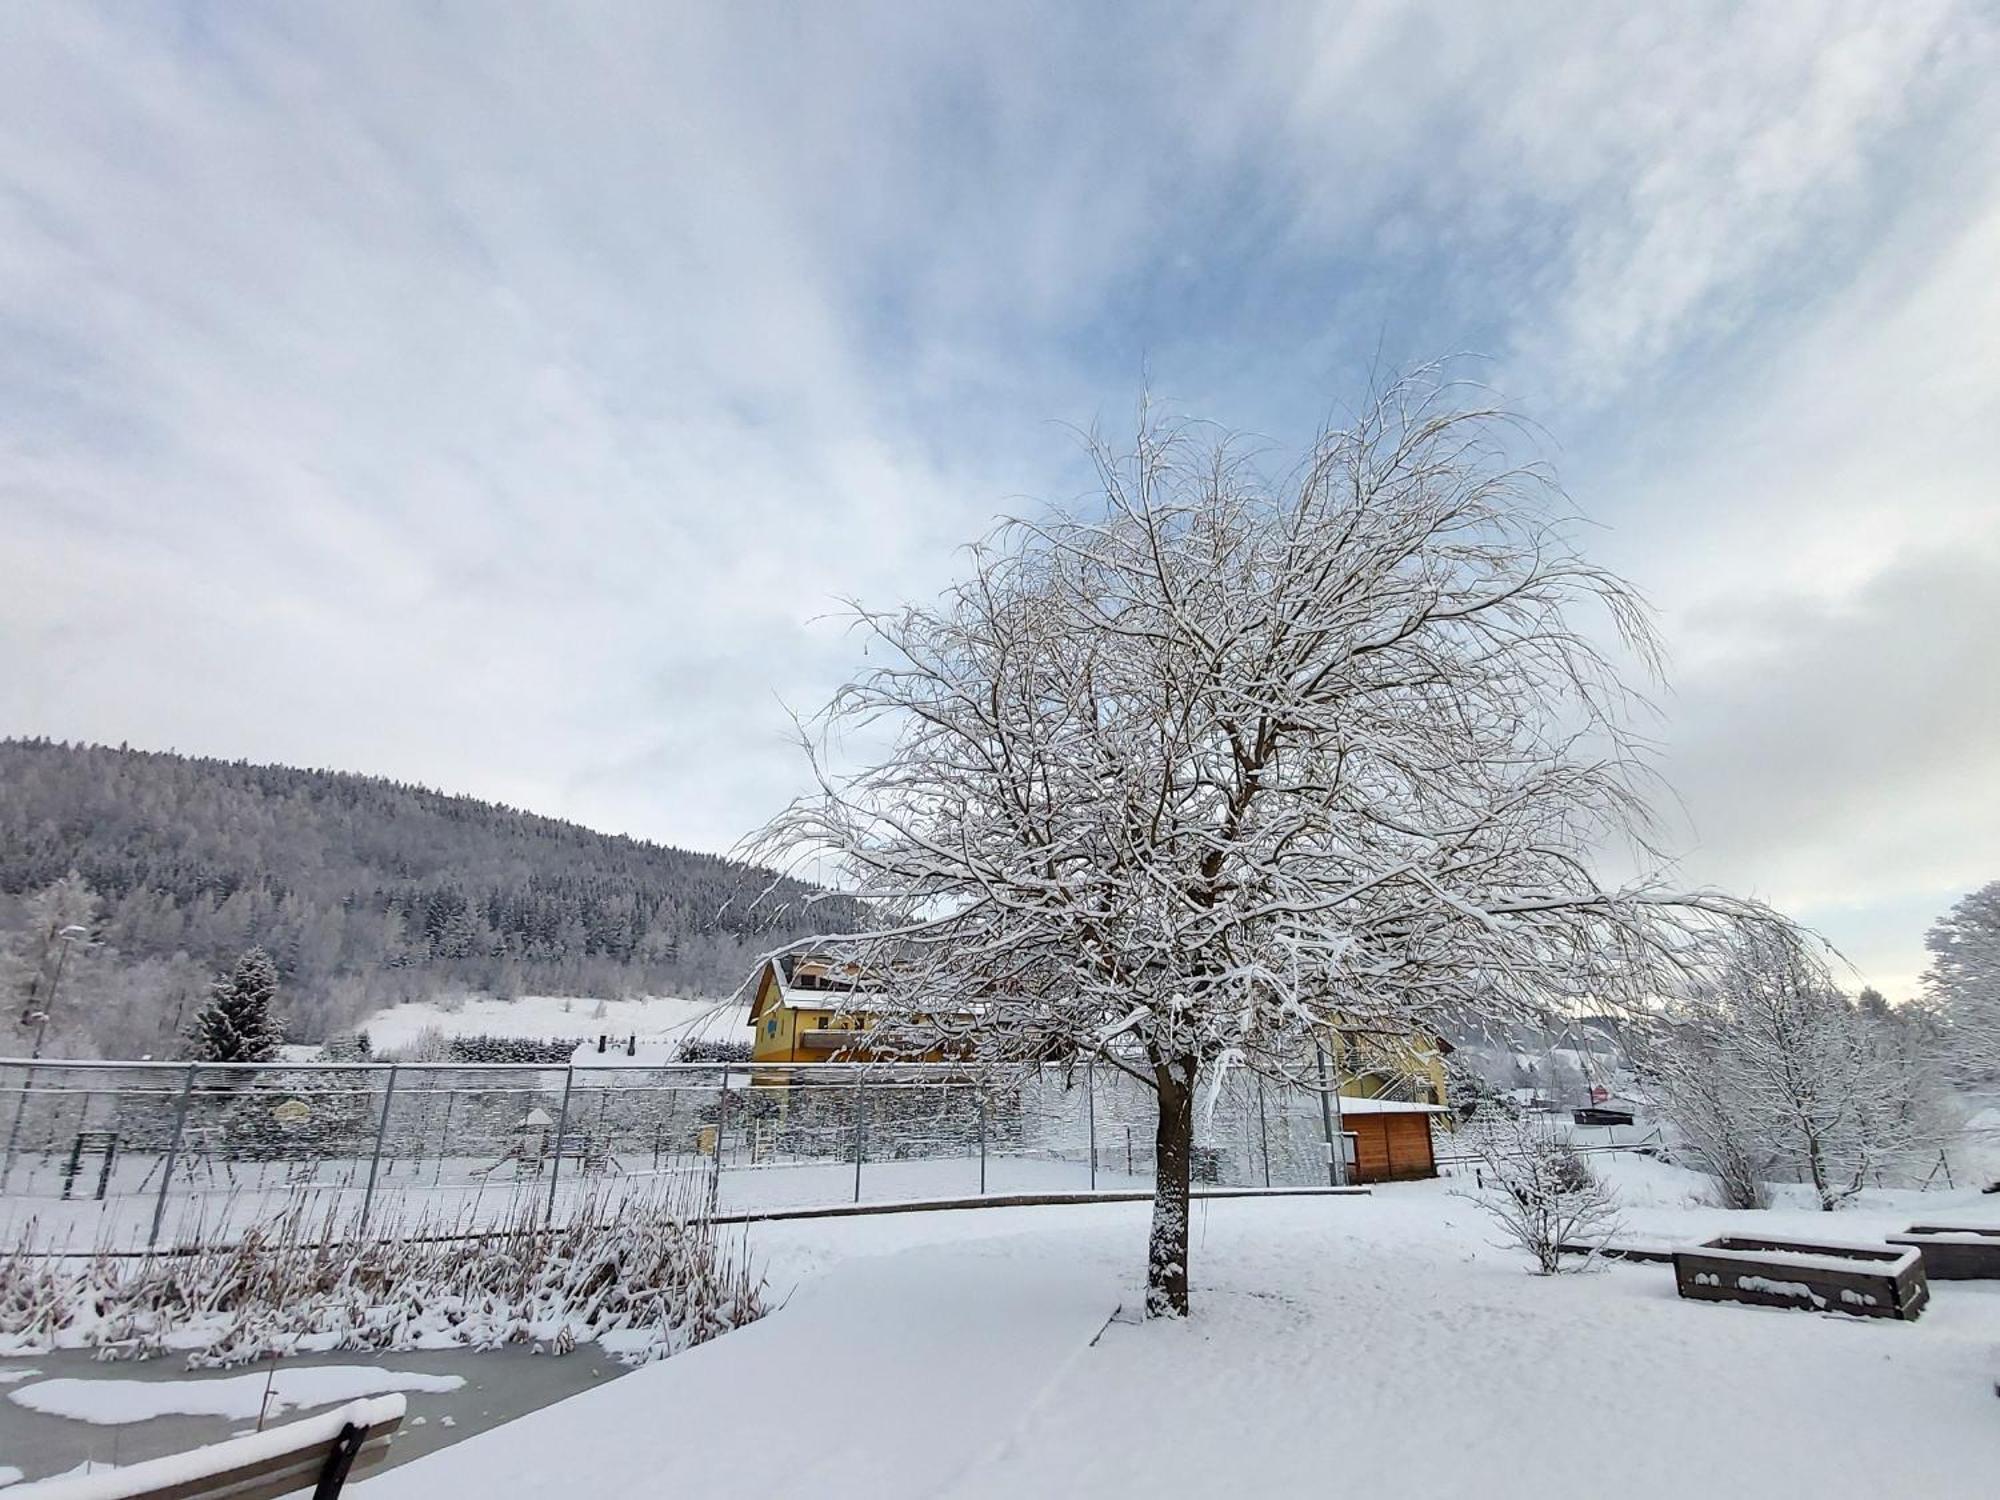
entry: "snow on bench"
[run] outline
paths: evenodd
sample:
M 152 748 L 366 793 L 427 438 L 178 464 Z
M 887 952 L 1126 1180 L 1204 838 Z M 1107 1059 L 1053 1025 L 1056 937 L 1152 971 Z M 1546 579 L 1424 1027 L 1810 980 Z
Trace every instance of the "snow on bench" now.
M 50 1479 L 8 1488 L 9 1500 L 218 1500 L 266 1500 L 311 1488 L 316 1500 L 331 1500 L 350 1476 L 382 1461 L 405 1414 L 405 1396 L 394 1394 L 359 1399 L 331 1411 L 256 1433 L 129 1466 Z
M 1725 1236 L 1673 1253 L 1678 1293 L 1685 1298 L 1846 1313 L 1857 1316 L 1914 1320 L 1929 1298 L 1921 1254 L 1913 1247 L 1896 1248 Z

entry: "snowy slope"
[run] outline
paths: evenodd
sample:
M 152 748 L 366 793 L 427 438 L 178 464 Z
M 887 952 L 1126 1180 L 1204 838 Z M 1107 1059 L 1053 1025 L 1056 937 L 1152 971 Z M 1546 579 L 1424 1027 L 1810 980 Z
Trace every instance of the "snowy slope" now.
M 510 1000 L 476 996 L 453 1002 L 421 1002 L 390 1007 L 373 1013 L 362 1025 L 376 1054 L 408 1048 L 428 1030 L 448 1036 L 473 1035 L 535 1039 L 590 1038 L 605 1034 L 623 1038 L 636 1034 L 642 1042 L 675 1043 L 691 1037 L 748 1042 L 748 1005 L 669 996 L 628 999 L 598 999 L 556 996 L 525 996 Z

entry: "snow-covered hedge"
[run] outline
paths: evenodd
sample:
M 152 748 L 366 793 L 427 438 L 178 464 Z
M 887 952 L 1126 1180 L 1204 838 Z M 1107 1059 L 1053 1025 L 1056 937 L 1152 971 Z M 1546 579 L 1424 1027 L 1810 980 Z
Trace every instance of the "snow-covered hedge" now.
M 499 1229 L 438 1217 L 358 1227 L 306 1197 L 248 1231 L 231 1247 L 171 1250 L 145 1257 L 59 1257 L 20 1247 L 0 1260 L 0 1356 L 89 1347 L 112 1359 L 184 1353 L 190 1366 L 225 1366 L 293 1352 L 489 1347 L 535 1341 L 560 1354 L 579 1342 L 598 1340 L 634 1361 L 663 1357 L 752 1321 L 763 1313 L 762 1288 L 741 1254 L 720 1239 L 695 1187 L 656 1194 L 593 1198 L 562 1227 L 545 1229 L 531 1207 Z

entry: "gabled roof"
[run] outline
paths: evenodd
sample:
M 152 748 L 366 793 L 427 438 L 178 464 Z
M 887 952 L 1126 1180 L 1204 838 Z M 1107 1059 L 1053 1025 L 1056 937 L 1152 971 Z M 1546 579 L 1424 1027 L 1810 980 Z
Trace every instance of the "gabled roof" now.
M 816 954 L 785 954 L 766 961 L 752 977 L 753 993 L 749 1020 L 754 1026 L 770 1008 L 826 1010 L 850 1006 L 853 998 L 875 988 L 858 966 Z

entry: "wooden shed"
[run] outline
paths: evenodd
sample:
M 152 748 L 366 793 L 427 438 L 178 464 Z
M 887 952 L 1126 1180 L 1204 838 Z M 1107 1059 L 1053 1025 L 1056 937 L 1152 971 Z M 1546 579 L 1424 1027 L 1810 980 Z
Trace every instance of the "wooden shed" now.
M 1447 1112 L 1442 1106 L 1398 1100 L 1375 1098 L 1359 1099 L 1341 1097 L 1341 1130 L 1350 1138 L 1350 1180 L 1359 1184 L 1436 1177 L 1436 1166 L 1432 1136 L 1432 1118 Z

